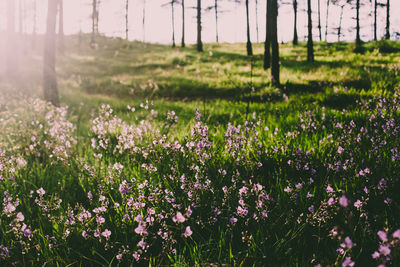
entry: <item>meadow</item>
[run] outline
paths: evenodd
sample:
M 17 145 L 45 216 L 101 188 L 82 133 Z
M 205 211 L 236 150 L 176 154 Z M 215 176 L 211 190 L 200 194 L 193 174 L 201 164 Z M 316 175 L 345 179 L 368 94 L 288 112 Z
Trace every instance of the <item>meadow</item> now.
M 245 56 L 245 44 L 207 44 L 203 53 L 196 52 L 194 47 L 180 48 L 101 37 L 97 49 L 89 49 L 87 36 L 67 37 L 65 53 L 56 55 L 61 107 L 54 107 L 40 100 L 40 51 L 30 51 L 21 67 L 23 74 L 18 84 L 2 79 L 0 83 L 0 189 L 1 193 L 0 228 L 0 265 L 11 266 L 259 266 L 400 266 L 400 86 L 400 46 L 398 42 L 384 41 L 364 43 L 365 53 L 356 54 L 352 43 L 315 43 L 316 63 L 306 63 L 306 45 L 281 44 L 281 89 L 270 86 L 269 73 L 262 68 L 263 44 L 254 45 L 255 57 Z

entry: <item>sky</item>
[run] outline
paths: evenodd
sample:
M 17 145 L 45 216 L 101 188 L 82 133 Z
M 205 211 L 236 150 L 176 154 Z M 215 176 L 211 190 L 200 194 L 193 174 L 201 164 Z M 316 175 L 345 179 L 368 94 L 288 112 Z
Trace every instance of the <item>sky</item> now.
M 169 0 L 129 0 L 129 39 L 166 44 L 171 43 L 172 38 L 171 5 L 165 5 Z M 246 42 L 246 10 L 244 4 L 236 4 L 231 0 L 219 0 L 220 4 L 219 34 L 220 42 Z M 99 12 L 99 32 L 108 36 L 125 36 L 125 0 L 101 0 Z M 66 34 L 73 34 L 80 31 L 91 32 L 91 0 L 64 0 L 64 30 Z M 265 38 L 265 20 L 266 0 L 258 0 L 258 21 L 259 29 L 257 37 L 256 22 L 256 9 L 255 0 L 250 0 L 250 18 L 251 40 L 262 42 Z M 292 4 L 281 4 L 279 9 L 278 22 L 278 35 L 279 41 L 287 42 L 292 40 L 293 34 L 293 13 Z M 192 7 L 196 5 L 197 0 L 185 0 L 185 6 L 186 27 L 185 34 L 187 44 L 196 42 L 196 10 Z M 361 34 L 363 40 L 371 40 L 373 35 L 373 17 L 368 15 L 372 7 L 368 0 L 364 0 L 365 4 L 361 11 Z M 343 14 L 343 40 L 351 41 L 355 39 L 354 25 L 355 10 L 346 4 Z M 215 42 L 215 17 L 214 9 L 203 13 L 203 30 L 202 34 L 204 42 Z M 337 41 L 336 31 L 339 24 L 340 10 L 339 6 L 331 5 L 329 15 L 328 41 Z M 304 40 L 307 32 L 306 0 L 298 0 L 299 4 L 298 25 L 299 40 Z M 42 33 L 45 31 L 45 23 L 47 8 L 47 0 L 37 0 L 37 23 L 38 31 Z M 400 0 L 391 0 L 391 32 L 400 31 L 400 16 L 395 16 L 400 10 Z M 19 1 L 25 3 L 27 11 L 23 15 L 26 21 L 25 32 L 32 32 L 33 26 L 33 0 L 16 0 L 19 5 Z M 180 5 L 175 6 L 175 37 L 178 44 L 181 38 L 182 24 L 181 15 L 182 11 Z M 378 36 L 384 36 L 386 18 L 386 8 L 380 8 L 378 14 Z M 314 40 L 318 40 L 318 30 L 317 26 L 318 16 L 317 12 L 318 0 L 312 0 L 313 18 L 313 30 Z M 0 1 L 0 29 L 4 29 L 6 24 L 5 17 L 6 13 L 5 6 L 5 1 Z M 321 0 L 321 13 L 322 37 L 325 33 L 326 0 Z M 213 5 L 214 0 L 202 0 L 203 8 Z M 145 4 L 145 30 L 142 29 L 143 11 Z M 16 17 L 17 24 L 15 29 L 19 29 L 18 22 L 18 13 Z M 291 3 L 291 0 L 285 1 Z

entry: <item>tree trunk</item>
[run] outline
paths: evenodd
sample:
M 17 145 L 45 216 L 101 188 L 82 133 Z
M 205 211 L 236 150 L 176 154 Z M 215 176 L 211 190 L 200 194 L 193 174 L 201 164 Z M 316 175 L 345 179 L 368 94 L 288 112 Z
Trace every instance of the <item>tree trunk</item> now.
M 359 17 L 360 7 L 360 0 L 357 0 L 356 3 L 356 48 L 356 52 L 360 52 L 362 48 L 361 49 L 362 43 L 361 45 L 360 30 L 360 21 Z
M 387 0 L 386 9 L 386 30 L 385 39 L 389 40 L 390 38 L 390 0 Z
M 129 20 L 128 22 L 129 16 L 129 0 L 126 0 L 125 13 L 125 39 L 128 40 L 129 36 L 129 25 L 128 27 Z
M 97 4 L 97 0 L 93 0 L 92 3 L 92 28 L 91 39 L 90 46 L 93 48 L 95 48 L 95 40 L 96 28 Z M 50 1 L 52 0 L 48 0 Z
M 253 55 L 252 46 L 250 38 L 250 33 L 249 16 L 249 0 L 246 0 L 246 10 L 247 26 L 247 42 L 246 46 L 247 50 L 247 54 L 248 56 L 252 56 Z
M 65 53 L 64 52 L 64 27 L 63 10 L 63 0 L 59 0 L 59 29 L 58 33 L 59 43 L 59 47 L 58 47 L 61 54 Z
M 201 38 L 201 33 L 202 29 L 201 22 L 201 0 L 197 0 L 197 50 L 200 52 L 204 51 L 203 50 L 203 46 Z
M 342 23 L 343 15 L 344 5 L 341 5 L 341 10 L 339 22 L 338 33 L 338 42 L 340 42 L 341 32 Z
M 325 40 L 327 43 L 328 29 L 328 24 L 329 12 L 330 0 L 327 0 L 327 4 L 326 17 L 325 33 Z
M 49 0 L 48 3 L 47 26 L 45 38 L 44 49 L 43 72 L 43 79 L 44 99 L 52 103 L 53 105 L 58 106 L 59 104 L 59 99 L 58 95 L 56 73 L 55 68 L 56 52 L 55 54 L 56 46 L 56 27 L 57 7 L 58 1 Z
M 374 40 L 377 41 L 377 7 L 378 5 L 377 0 L 374 0 Z
M 280 75 L 279 56 L 279 48 L 277 30 L 278 32 L 277 25 L 278 7 L 277 0 L 272 0 L 272 9 L 270 14 L 272 15 L 271 20 L 270 18 L 271 24 L 271 38 L 272 54 L 271 75 L 271 81 L 273 86 L 279 87 L 280 85 L 280 80 L 279 73 Z
M 174 48 L 176 47 L 175 40 L 175 34 L 174 19 L 174 1 L 176 0 L 172 0 L 171 3 L 172 19 L 172 47 Z
M 256 31 L 257 43 L 259 43 L 259 31 L 258 16 L 258 0 L 255 0 L 255 7 L 256 15 L 255 13 L 256 17 Z
M 309 62 L 313 62 L 314 60 L 313 40 L 312 37 L 312 13 L 311 4 L 311 0 L 307 0 L 308 8 L 307 7 L 308 21 L 308 33 L 307 52 L 307 61 Z
M 7 38 L 8 36 L 6 54 L 7 54 L 6 65 L 6 69 L 7 75 L 11 77 L 12 78 L 16 76 L 18 71 L 17 62 L 18 53 L 15 53 L 16 43 L 15 20 L 15 1 L 13 0 L 7 0 Z
M 218 2 L 219 1 L 215 0 L 215 7 L 214 5 L 215 12 L 216 28 L 216 43 L 219 43 L 218 25 Z
M 264 46 L 264 60 L 263 64 L 264 70 L 267 70 L 271 65 L 271 56 L 270 52 L 271 36 L 271 15 L 272 5 L 271 0 L 267 0 L 266 9 L 266 36 Z
M 182 37 L 181 44 L 182 48 L 185 47 L 185 9 L 184 0 L 182 0 Z
M 318 0 L 318 23 L 319 35 L 319 39 L 320 43 L 322 41 L 322 37 L 321 24 L 321 19 L 320 4 L 320 0 Z
M 297 24 L 297 0 L 293 0 L 294 19 L 294 32 L 293 41 L 293 45 L 298 45 L 298 41 Z

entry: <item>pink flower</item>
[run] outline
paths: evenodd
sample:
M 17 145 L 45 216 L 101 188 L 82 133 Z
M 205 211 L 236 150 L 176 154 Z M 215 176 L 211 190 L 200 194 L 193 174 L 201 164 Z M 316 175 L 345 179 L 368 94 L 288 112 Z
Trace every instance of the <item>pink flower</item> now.
M 42 188 L 39 189 L 35 192 L 41 197 L 45 194 L 45 190 Z
M 111 231 L 107 229 L 106 229 L 102 232 L 102 236 L 106 238 L 107 240 L 111 235 Z
M 138 261 L 140 258 L 140 253 L 139 255 L 137 251 L 135 251 L 132 255 L 135 260 Z
M 386 232 L 379 230 L 381 231 L 377 231 L 379 232 L 377 233 L 380 239 L 384 242 L 388 241 Z
M 4 212 L 7 213 L 11 213 L 15 211 L 16 209 L 16 208 L 13 204 L 9 203 L 4 207 Z
M 234 224 L 238 221 L 237 218 L 233 217 L 231 217 L 229 221 L 230 221 L 230 223 Z
M 373 259 L 376 259 L 380 257 L 380 256 L 379 252 L 376 251 L 371 255 Z
M 183 223 L 185 221 L 185 217 L 183 216 L 181 212 L 179 212 L 172 218 L 173 222 Z
M 336 203 L 335 199 L 331 197 L 331 199 L 330 197 L 327 203 L 329 204 L 327 205 L 334 205 Z
M 353 243 L 351 239 L 347 236 L 345 239 L 346 246 L 349 248 L 352 248 L 354 244 Z
M 348 206 L 348 200 L 346 196 L 344 195 L 343 194 L 341 198 L 340 196 L 339 202 L 341 206 L 346 207 Z
M 146 235 L 148 234 L 146 229 L 143 224 L 140 223 L 136 229 L 135 227 L 135 231 L 134 229 L 135 233 L 136 233 L 140 235 Z
M 139 241 L 137 245 L 143 249 L 144 249 L 148 246 L 147 245 L 144 241 L 143 239 Z
M 391 251 L 389 247 L 389 245 L 380 245 L 379 250 L 379 252 L 385 256 L 390 255 Z
M 332 187 L 329 185 L 328 185 L 326 189 L 327 194 L 328 193 L 332 193 L 334 191 Z
M 354 203 L 354 207 L 359 208 L 362 206 L 362 202 L 359 200 L 358 200 Z
M 344 150 L 340 145 L 337 151 L 338 154 L 342 154 L 344 151 Z
M 348 267 L 346 266 L 353 267 L 355 264 L 355 262 L 351 260 L 351 259 L 350 257 L 346 257 L 345 261 L 342 263 L 342 267 Z
M 397 238 L 400 239 L 400 229 L 397 230 L 392 234 L 393 238 Z
M 185 230 L 184 237 L 188 237 L 192 235 L 193 231 L 192 233 L 190 226 L 187 226 Z
M 16 217 L 16 219 L 19 223 L 20 222 L 24 221 L 24 215 L 20 212 L 19 211 Z

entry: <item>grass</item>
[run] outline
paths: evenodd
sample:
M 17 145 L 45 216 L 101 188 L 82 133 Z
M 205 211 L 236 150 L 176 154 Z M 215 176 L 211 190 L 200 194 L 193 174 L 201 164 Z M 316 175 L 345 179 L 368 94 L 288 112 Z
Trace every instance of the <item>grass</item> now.
M 245 56 L 245 44 L 206 44 L 204 53 L 197 53 L 194 47 L 172 49 L 166 46 L 99 37 L 99 50 L 89 49 L 87 35 L 78 49 L 78 36 L 67 38 L 65 55 L 58 55 L 57 69 L 61 102 L 69 110 L 58 110 L 45 104 L 16 96 L 15 87 L 24 95 L 40 96 L 40 53 L 25 58 L 24 75 L 16 83 L 2 82 L 1 121 L 4 131 L 0 139 L 0 190 L 4 195 L 0 220 L 0 262 L 6 264 L 35 265 L 148 265 L 201 266 L 205 265 L 286 266 L 342 265 L 348 257 L 362 267 L 383 263 L 396 265 L 400 263 L 399 239 L 393 233 L 400 228 L 398 189 L 400 185 L 398 155 L 399 118 L 398 101 L 400 46 L 395 42 L 365 43 L 365 54 L 354 54 L 352 45 L 345 43 L 316 43 L 316 63 L 307 63 L 305 43 L 295 47 L 289 44 L 280 44 L 282 89 L 270 87 L 269 73 L 262 69 L 262 44 L 255 44 L 253 58 Z M 382 245 L 391 249 L 390 260 L 386 257 Z M 387 240 L 377 237 L 378 230 L 387 233 Z M 374 251 L 380 251 L 377 260 L 370 257 Z M 21 212 L 26 218 L 21 222 L 16 212 Z M 148 234 L 138 234 L 140 224 Z M 185 222 L 177 222 L 179 211 Z M 83 219 L 85 212 L 91 212 L 90 218 Z M 186 235 L 188 225 L 193 233 Z M 95 211 L 102 206 L 106 211 Z

